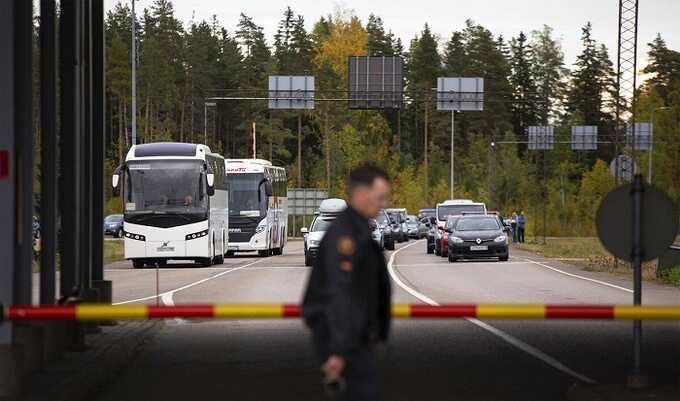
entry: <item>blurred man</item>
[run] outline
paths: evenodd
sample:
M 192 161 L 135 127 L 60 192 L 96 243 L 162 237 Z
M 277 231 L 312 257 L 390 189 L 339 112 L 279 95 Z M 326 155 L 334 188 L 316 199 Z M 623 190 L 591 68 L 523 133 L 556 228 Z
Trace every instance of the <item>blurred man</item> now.
M 518 239 L 519 243 L 524 243 L 525 241 L 525 230 L 527 222 L 527 219 L 525 215 L 523 210 L 521 210 L 519 215 L 517 219 Z
M 390 188 L 386 174 L 376 167 L 366 164 L 351 171 L 347 184 L 348 192 L 348 208 L 338 216 L 323 238 L 317 258 L 312 270 L 303 302 L 303 315 L 306 323 L 311 330 L 327 389 L 344 401 L 374 401 L 378 399 L 378 378 L 375 351 L 376 343 L 387 341 L 390 325 L 391 289 L 384 257 L 377 243 L 372 239 L 369 227 L 369 219 L 375 218 L 380 210 L 386 206 Z
M 513 212 L 511 219 L 512 239 L 513 244 L 518 242 L 517 223 L 518 216 L 516 212 Z

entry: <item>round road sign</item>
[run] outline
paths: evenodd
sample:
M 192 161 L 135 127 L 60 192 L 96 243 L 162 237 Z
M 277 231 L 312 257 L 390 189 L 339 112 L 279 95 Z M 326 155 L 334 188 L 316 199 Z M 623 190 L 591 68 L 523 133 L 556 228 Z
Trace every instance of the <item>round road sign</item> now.
M 653 260 L 663 254 L 674 241 L 678 232 L 678 212 L 669 197 L 660 189 L 644 184 L 641 196 L 641 255 L 643 261 Z M 599 207 L 596 217 L 596 223 L 598 236 L 606 249 L 615 256 L 627 261 L 632 261 L 633 245 L 633 203 L 632 184 L 626 184 L 614 189 L 606 195 Z

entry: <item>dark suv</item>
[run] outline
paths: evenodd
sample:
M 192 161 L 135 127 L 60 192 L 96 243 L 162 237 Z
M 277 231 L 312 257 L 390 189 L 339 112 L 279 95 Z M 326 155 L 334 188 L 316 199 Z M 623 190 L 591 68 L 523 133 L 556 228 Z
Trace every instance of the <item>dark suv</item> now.
M 488 258 L 497 257 L 501 261 L 507 261 L 509 257 L 508 242 L 508 238 L 497 216 L 491 215 L 464 215 L 459 218 L 455 224 L 447 227 L 446 231 L 448 234 L 448 258 L 450 262 L 454 262 L 459 259 L 482 258 Z
M 105 217 L 104 224 L 104 235 L 111 235 L 117 238 L 122 238 L 123 234 L 123 214 L 112 214 L 114 215 L 109 215 Z

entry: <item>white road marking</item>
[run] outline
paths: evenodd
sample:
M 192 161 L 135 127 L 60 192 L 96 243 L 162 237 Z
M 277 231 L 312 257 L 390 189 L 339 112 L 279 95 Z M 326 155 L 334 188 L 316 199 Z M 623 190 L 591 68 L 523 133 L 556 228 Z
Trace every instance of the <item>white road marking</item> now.
M 623 291 L 630 293 L 634 292 L 633 290 L 603 281 L 590 278 L 571 273 L 566 272 L 562 270 L 558 269 L 540 262 L 534 261 L 527 258 L 522 258 L 530 263 L 549 269 L 556 272 L 570 277 L 579 279 L 591 282 Z
M 568 375 L 588 384 L 596 384 L 596 381 L 571 369 L 554 358 L 546 354 L 540 350 L 524 342 L 497 328 L 475 318 L 464 318 L 469 322 L 493 334 L 524 352 L 540 360 L 554 368 Z M 416 243 L 402 247 L 391 254 L 387 267 L 392 280 L 408 293 L 425 303 L 434 306 L 439 306 L 440 304 L 423 294 L 403 283 L 394 270 L 394 260 L 398 252 Z
M 215 279 L 229 273 L 246 268 L 267 259 L 263 258 L 244 265 L 226 270 L 209 277 L 199 280 L 177 288 L 172 290 L 168 291 L 155 295 L 114 303 L 113 305 L 119 305 L 140 302 L 149 300 L 154 299 L 160 297 L 163 301 L 163 297 L 172 296 L 173 294 Z
M 450 264 L 445 258 L 441 263 L 437 263 L 411 264 L 397 264 L 394 266 L 401 267 L 417 267 L 440 266 L 449 266 L 472 265 L 507 265 L 522 264 L 526 264 L 526 262 L 504 262 L 490 261 L 486 262 L 482 261 L 467 262 L 463 262 L 459 261 L 454 264 Z

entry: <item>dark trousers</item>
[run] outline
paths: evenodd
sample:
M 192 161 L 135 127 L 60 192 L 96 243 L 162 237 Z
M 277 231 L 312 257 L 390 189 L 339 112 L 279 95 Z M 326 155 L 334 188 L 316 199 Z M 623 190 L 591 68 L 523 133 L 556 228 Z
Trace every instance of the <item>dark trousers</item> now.
M 351 354 L 348 358 L 346 366 L 343 375 L 346 382 L 346 386 L 345 390 L 338 399 L 344 401 L 376 401 L 379 399 L 378 382 L 378 371 L 376 354 L 372 346 L 362 346 Z
M 339 401 L 378 401 L 378 389 L 379 385 L 377 359 L 375 346 L 366 344 L 360 346 L 346 357 L 346 364 L 342 375 L 345 382 L 345 390 L 335 399 Z M 327 345 L 327 330 L 323 325 L 319 325 L 313 334 L 313 339 L 320 365 L 325 363 L 329 356 Z
M 518 227 L 518 240 L 520 243 L 524 243 L 525 241 L 525 228 L 523 227 Z

